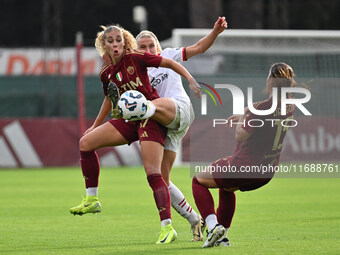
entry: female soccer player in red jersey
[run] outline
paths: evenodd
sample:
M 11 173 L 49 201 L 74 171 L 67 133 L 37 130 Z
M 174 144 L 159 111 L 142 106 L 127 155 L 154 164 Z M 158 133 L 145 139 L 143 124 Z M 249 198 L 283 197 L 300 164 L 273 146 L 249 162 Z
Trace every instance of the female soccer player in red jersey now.
M 156 110 L 152 118 L 168 128 L 167 136 L 165 141 L 164 152 L 161 171 L 163 177 L 169 188 L 171 199 L 171 204 L 179 214 L 188 220 L 191 225 L 193 236 L 193 241 L 203 241 L 202 227 L 204 229 L 204 220 L 197 214 L 186 200 L 183 194 L 174 183 L 170 182 L 170 173 L 176 157 L 182 139 L 185 135 L 194 119 L 194 114 L 189 97 L 184 89 L 180 75 L 168 68 L 148 68 L 149 79 L 151 84 L 157 91 L 161 98 L 156 99 L 151 102 L 155 105 Z M 211 47 L 218 35 L 226 29 L 227 23 L 224 17 L 219 17 L 210 33 L 191 46 L 178 48 L 167 48 L 163 50 L 155 34 L 150 31 L 141 31 L 136 38 L 139 50 L 143 50 L 155 55 L 159 55 L 182 63 L 192 57 L 203 53 Z
M 207 240 L 202 247 L 223 246 L 230 246 L 227 235 L 235 210 L 235 190 L 245 191 L 256 190 L 269 182 L 273 176 L 275 172 L 270 172 L 264 175 L 262 173 L 256 174 L 242 173 L 241 169 L 247 166 L 277 166 L 278 164 L 283 140 L 288 129 L 289 124 L 289 120 L 293 118 L 294 108 L 292 105 L 288 105 L 286 115 L 281 115 L 281 110 L 280 101 L 278 101 L 276 112 L 266 116 L 258 116 L 252 113 L 246 107 L 244 115 L 240 116 L 234 115 L 228 118 L 228 123 L 232 121 L 237 124 L 235 137 L 238 142 L 233 155 L 216 160 L 210 167 L 217 169 L 227 169 L 231 167 L 237 170 L 235 174 L 233 171 L 229 171 L 200 172 L 193 178 L 192 187 L 195 202 L 202 216 L 205 220 L 207 225 L 208 231 Z M 261 110 L 266 110 L 271 108 L 272 104 L 272 89 L 277 88 L 279 92 L 281 87 L 295 87 L 294 74 L 293 69 L 288 65 L 284 63 L 276 63 L 271 66 L 266 84 L 266 91 L 270 95 L 269 99 L 254 104 L 254 108 Z M 276 119 L 273 123 L 269 122 L 260 127 L 249 126 L 249 121 L 253 119 L 264 119 Z M 215 214 L 214 204 L 209 188 L 219 188 L 219 205 Z M 282 121 L 286 121 L 283 127 Z
M 111 110 L 111 102 L 108 95 L 118 93 L 118 91 L 107 91 L 109 83 L 115 83 L 121 93 L 127 90 L 134 89 L 140 91 L 149 101 L 159 97 L 155 89 L 151 87 L 147 73 L 147 67 L 164 67 L 171 68 L 180 74 L 188 80 L 190 88 L 199 96 L 201 92 L 199 87 L 193 78 L 184 67 L 172 60 L 144 52 L 134 51 L 132 49 L 136 48 L 136 42 L 133 36 L 129 32 L 118 26 L 110 26 L 108 27 L 102 27 L 103 31 L 99 32 L 97 36 L 95 45 L 101 56 L 106 57 L 105 62 L 100 73 L 100 77 L 103 87 L 105 97 L 97 117 L 93 125 L 86 131 L 84 136 L 80 140 L 81 168 L 85 179 L 87 196 L 80 205 L 69 209 L 72 214 L 96 213 L 101 211 L 101 206 L 98 200 L 98 193 L 99 163 L 95 150 L 99 148 L 110 146 L 117 146 L 125 144 L 129 144 L 140 139 L 142 157 L 147 179 L 153 191 L 155 202 L 160 214 L 162 229 L 157 244 L 169 243 L 176 239 L 177 234 L 171 225 L 171 209 L 169 189 L 161 175 L 161 165 L 163 154 L 163 148 L 167 129 L 152 119 L 147 119 L 140 121 L 133 121 L 127 122 L 123 119 L 115 119 L 102 124 L 102 123 Z

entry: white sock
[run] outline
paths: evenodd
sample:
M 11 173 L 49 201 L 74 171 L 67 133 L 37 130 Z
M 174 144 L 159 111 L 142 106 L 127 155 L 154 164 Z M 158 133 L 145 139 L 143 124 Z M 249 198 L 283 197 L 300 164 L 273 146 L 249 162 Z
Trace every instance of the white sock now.
M 229 228 L 225 228 L 225 233 L 226 231 L 225 236 L 227 236 Z
M 156 108 L 154 104 L 150 101 L 148 99 L 147 104 L 147 110 L 145 114 L 142 119 L 146 119 L 152 117 L 154 114 L 156 110 Z
M 198 214 L 197 214 L 186 200 L 182 192 L 181 192 L 171 181 L 169 186 L 168 186 L 170 193 L 172 206 L 180 215 L 188 220 L 192 226 L 197 224 L 197 223 L 200 219 Z
M 90 188 L 86 188 L 86 192 L 87 196 L 98 196 L 98 187 L 88 187 Z
M 215 214 L 211 214 L 207 216 L 205 220 L 208 230 L 209 231 L 211 231 L 216 225 L 217 224 L 218 224 L 216 215 Z
M 161 221 L 161 225 L 162 227 L 167 225 L 171 224 L 171 218 L 169 218 Z

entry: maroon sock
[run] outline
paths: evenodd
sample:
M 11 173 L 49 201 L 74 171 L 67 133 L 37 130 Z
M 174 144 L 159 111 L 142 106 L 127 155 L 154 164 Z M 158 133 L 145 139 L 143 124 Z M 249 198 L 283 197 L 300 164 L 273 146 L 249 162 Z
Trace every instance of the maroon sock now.
M 207 216 L 211 214 L 215 214 L 214 203 L 213 197 L 212 196 L 208 188 L 199 183 L 199 182 L 196 177 L 194 177 L 192 183 L 192 189 L 195 202 L 198 209 L 204 220 Z
M 151 188 L 152 188 L 154 197 L 159 213 L 161 221 L 167 219 L 171 218 L 171 206 L 170 195 L 168 187 L 165 182 L 161 174 L 152 174 L 147 176 L 147 179 Z
M 97 155 L 95 151 L 80 151 L 81 159 L 80 159 L 83 175 L 85 179 L 86 188 L 91 187 L 98 187 L 98 182 L 100 169 Z
M 219 191 L 219 205 L 217 209 L 217 218 L 218 222 L 226 228 L 229 228 L 231 224 L 235 210 L 236 204 L 236 200 L 235 193 L 226 191 L 222 188 L 220 188 Z

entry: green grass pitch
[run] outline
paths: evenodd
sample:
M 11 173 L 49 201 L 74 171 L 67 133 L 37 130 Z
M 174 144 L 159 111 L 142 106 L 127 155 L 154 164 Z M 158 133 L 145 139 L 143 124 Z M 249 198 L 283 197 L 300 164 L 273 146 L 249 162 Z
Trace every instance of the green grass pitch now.
M 154 203 L 151 189 L 148 185 L 144 171 L 140 166 L 135 168 L 101 168 L 99 196 L 103 209 L 102 213 L 96 215 L 72 216 L 68 210 L 81 202 L 81 194 L 85 195 L 84 183 L 80 168 L 25 169 L 19 170 L 0 170 L 0 195 L 2 204 L 0 212 L 0 254 L 154 254 L 330 254 L 340 254 L 340 179 L 287 179 L 277 178 L 261 189 L 244 193 L 236 192 L 237 205 L 233 223 L 228 235 L 232 246 L 201 249 L 203 242 L 191 243 L 190 225 L 173 210 L 173 225 L 178 233 L 178 238 L 174 243 L 163 246 L 155 245 L 160 227 L 158 212 Z M 191 181 L 188 168 L 175 168 L 172 173 L 172 180 L 181 189 L 192 206 L 197 211 L 191 192 Z M 218 192 L 213 192 L 215 198 Z

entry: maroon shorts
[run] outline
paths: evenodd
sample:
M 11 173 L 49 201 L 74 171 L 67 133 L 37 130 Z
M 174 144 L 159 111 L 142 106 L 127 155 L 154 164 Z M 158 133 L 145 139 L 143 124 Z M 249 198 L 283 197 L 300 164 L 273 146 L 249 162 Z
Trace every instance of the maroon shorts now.
M 165 140 L 167 133 L 167 128 L 163 126 L 154 120 L 150 119 L 147 119 L 139 121 L 130 121 L 126 122 L 124 119 L 114 119 L 109 121 L 120 133 L 128 142 L 130 144 L 133 142 L 138 140 L 143 141 L 152 141 L 160 143 L 164 146 Z
M 255 175 L 253 174 L 243 173 L 235 172 L 237 173 L 226 171 L 227 172 L 217 171 L 213 171 L 213 176 L 214 180 L 219 188 L 223 188 L 227 190 L 234 191 L 234 190 L 247 191 L 258 189 L 268 183 L 272 178 L 272 176 L 264 178 L 259 174 Z M 240 170 L 240 165 L 235 164 L 234 156 L 223 158 L 217 160 L 210 165 L 218 169 L 217 164 L 220 168 L 224 166 L 228 167 L 229 166 L 233 166 L 235 170 Z

